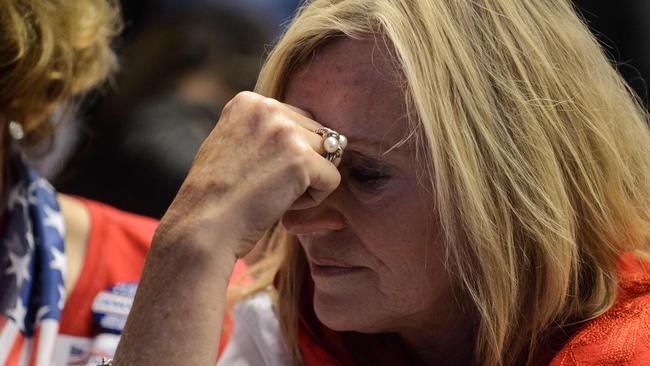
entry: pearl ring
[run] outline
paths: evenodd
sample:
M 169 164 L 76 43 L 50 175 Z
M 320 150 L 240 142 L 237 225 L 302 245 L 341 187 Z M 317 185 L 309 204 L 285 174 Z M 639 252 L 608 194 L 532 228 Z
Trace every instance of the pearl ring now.
M 319 135 L 323 137 L 323 146 L 325 151 L 324 158 L 331 162 L 333 162 L 336 158 L 340 158 L 342 155 L 344 150 L 347 145 L 347 138 L 343 135 L 329 128 L 322 127 L 315 130 L 314 132 Z

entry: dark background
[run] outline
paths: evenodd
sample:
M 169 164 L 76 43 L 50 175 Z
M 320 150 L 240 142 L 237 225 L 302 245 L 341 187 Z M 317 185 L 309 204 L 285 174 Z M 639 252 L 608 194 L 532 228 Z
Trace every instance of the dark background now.
M 298 0 L 148 0 L 132 1 L 122 0 L 126 28 L 116 48 L 121 57 L 122 70 L 109 88 L 92 95 L 84 106 L 80 125 L 73 129 L 77 148 L 62 171 L 51 177 L 59 190 L 109 203 L 122 209 L 160 218 L 174 197 L 190 166 L 192 159 L 200 144 L 213 127 L 223 104 L 239 90 L 252 89 L 265 53 L 291 18 L 298 4 Z M 612 62 L 648 108 L 648 81 L 650 77 L 650 0 L 575 0 L 575 5 L 606 51 Z

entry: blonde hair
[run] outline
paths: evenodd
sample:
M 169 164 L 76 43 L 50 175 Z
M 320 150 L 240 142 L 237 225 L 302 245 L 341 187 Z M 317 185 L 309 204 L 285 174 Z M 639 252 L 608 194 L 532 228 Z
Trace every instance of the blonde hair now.
M 46 120 L 58 104 L 89 89 L 104 79 L 117 64 L 109 43 L 121 28 L 119 8 L 112 0 L 8 0 L 0 2 L 0 110 L 6 117 L 21 122 L 30 142 L 36 142 L 51 132 Z
M 388 41 L 407 82 L 406 101 L 416 113 L 417 138 L 423 171 L 427 178 L 444 236 L 446 267 L 480 316 L 474 353 L 478 365 L 511 365 L 532 359 L 546 335 L 570 323 L 597 317 L 614 304 L 617 286 L 616 265 L 620 253 L 647 248 L 650 224 L 650 139 L 647 116 L 567 0 L 473 0 L 314 0 L 304 6 L 268 58 L 259 77 L 257 92 L 281 100 L 287 79 L 296 68 L 328 39 L 340 36 L 362 39 L 380 36 Z M 269 270 L 282 269 L 276 283 L 280 324 L 296 363 L 301 363 L 297 344 L 298 304 L 307 274 L 304 252 L 286 232 L 272 246 L 277 254 L 266 261 Z

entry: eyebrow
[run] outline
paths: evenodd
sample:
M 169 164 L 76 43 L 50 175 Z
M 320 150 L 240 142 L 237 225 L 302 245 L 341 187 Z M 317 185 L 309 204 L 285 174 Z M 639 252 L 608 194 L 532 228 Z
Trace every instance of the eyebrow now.
M 367 164 L 375 165 L 379 164 L 388 166 L 390 164 L 388 160 L 389 155 L 385 154 L 381 151 L 377 150 L 378 151 L 366 152 L 362 151 L 353 147 L 352 147 L 344 153 L 343 158 L 347 161 L 351 160 L 360 162 L 364 162 Z M 345 158 L 347 153 L 347 159 Z
M 402 139 L 396 142 L 390 142 L 375 140 L 363 137 L 358 138 L 352 137 L 348 137 L 348 145 L 346 148 L 347 151 L 354 152 L 364 156 L 373 157 L 382 159 L 392 154 L 398 153 L 406 150 L 400 149 L 406 144 L 410 138 L 410 135 L 409 138 Z M 365 147 L 373 151 L 369 154 L 356 148 L 358 147 L 364 150 L 368 150 L 362 148 Z
M 343 133 L 343 134 L 348 140 L 348 144 L 349 146 L 358 144 L 375 146 L 379 145 L 383 145 L 388 146 L 385 152 L 389 152 L 395 149 L 397 149 L 404 145 L 414 138 L 416 133 L 416 129 L 412 129 L 404 136 L 395 142 L 388 143 L 384 140 L 376 140 L 360 135 L 350 135 Z
M 385 142 L 382 141 L 376 140 L 374 140 L 366 137 L 358 136 L 352 136 L 346 135 L 344 134 L 348 140 L 348 143 L 351 144 L 375 145 L 379 145 Z
M 347 166 L 351 164 L 361 164 L 370 167 L 374 167 L 389 166 L 388 162 L 386 161 L 384 156 L 380 155 L 364 153 L 357 150 L 352 150 L 347 152 L 347 157 L 345 154 L 343 157 L 342 166 Z

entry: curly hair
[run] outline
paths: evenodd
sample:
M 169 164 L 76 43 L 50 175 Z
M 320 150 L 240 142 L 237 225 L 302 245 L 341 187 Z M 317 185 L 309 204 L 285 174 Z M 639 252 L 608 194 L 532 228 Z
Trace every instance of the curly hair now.
M 47 119 L 57 105 L 95 86 L 109 75 L 116 66 L 116 58 L 110 46 L 111 41 L 119 32 L 121 25 L 119 8 L 113 0 L 9 0 L 0 2 L 0 110 L 7 118 L 21 122 L 26 133 L 28 143 L 36 143 L 50 134 L 51 128 Z

